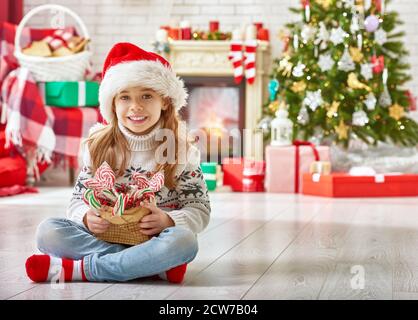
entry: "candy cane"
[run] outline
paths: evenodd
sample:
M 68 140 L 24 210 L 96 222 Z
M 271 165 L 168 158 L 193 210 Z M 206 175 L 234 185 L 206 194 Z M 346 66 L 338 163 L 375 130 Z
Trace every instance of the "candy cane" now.
M 86 189 L 83 194 L 82 198 L 84 202 L 88 205 L 89 205 L 89 201 L 90 193 L 94 191 L 91 189 Z
M 137 201 L 142 199 L 140 198 L 142 198 L 144 194 L 149 193 L 153 193 L 151 189 L 149 188 L 144 188 L 146 189 L 142 189 L 135 192 L 133 196 L 136 202 Z
M 115 216 L 116 214 L 120 216 L 123 214 L 125 206 L 125 200 L 126 195 L 120 194 L 119 193 L 117 201 L 114 207 L 113 208 L 112 212 L 112 216 Z
M 158 172 L 155 174 L 154 175 L 149 183 L 150 188 L 155 192 L 159 191 L 162 187 L 164 183 L 164 174 L 160 172 Z
M 93 189 L 99 189 L 101 186 L 100 182 L 93 178 L 89 178 L 91 179 L 88 179 L 83 183 L 86 188 Z
M 138 187 L 140 189 L 146 188 L 149 187 L 149 182 L 147 178 L 144 174 L 136 172 L 135 171 L 132 175 L 132 179 Z
M 111 202 L 116 202 L 117 200 L 117 198 L 114 192 L 111 190 L 104 189 L 103 191 L 102 189 L 102 193 L 104 197 L 108 200 L 113 201 Z
M 115 175 L 113 171 L 106 161 L 97 169 L 97 170 L 95 174 L 95 179 L 100 183 L 103 188 L 103 189 L 107 189 L 111 190 L 114 188 L 115 180 Z
M 92 208 L 96 209 L 100 209 L 101 207 L 101 205 L 99 201 L 94 193 L 95 192 L 92 192 L 89 197 L 89 204 Z

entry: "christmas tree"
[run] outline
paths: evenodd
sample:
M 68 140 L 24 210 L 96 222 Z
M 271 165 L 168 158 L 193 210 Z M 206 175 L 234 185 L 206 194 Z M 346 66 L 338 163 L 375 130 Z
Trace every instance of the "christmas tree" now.
M 269 85 L 270 100 L 263 108 L 263 119 L 260 125 L 265 128 L 265 124 L 273 117 L 278 108 L 287 108 L 293 124 L 293 138 L 308 140 L 317 136 L 323 141 L 330 140 L 347 147 L 350 139 L 360 139 L 369 144 L 375 144 L 379 141 L 414 147 L 418 142 L 418 124 L 406 116 L 410 103 L 410 92 L 403 87 L 410 78 L 408 72 L 409 66 L 405 61 L 407 53 L 401 40 L 405 33 L 394 30 L 401 23 L 397 13 L 386 11 L 386 1 L 380 0 L 302 0 L 299 8 L 289 9 L 303 17 L 301 21 L 286 25 L 287 30 L 281 32 L 281 37 L 284 42 L 284 49 L 281 57 L 274 60 L 274 66 Z

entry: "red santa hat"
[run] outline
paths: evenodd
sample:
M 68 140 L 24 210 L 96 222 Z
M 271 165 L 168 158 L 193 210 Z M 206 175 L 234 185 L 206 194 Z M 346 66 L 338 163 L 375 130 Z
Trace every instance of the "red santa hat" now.
M 127 88 L 131 87 L 140 86 L 154 90 L 163 97 L 170 98 L 173 105 L 177 111 L 186 104 L 187 94 L 184 83 L 175 73 L 166 59 L 154 53 L 146 51 L 130 43 L 117 43 L 110 51 L 105 61 L 102 73 L 102 80 L 99 90 L 99 100 L 101 113 L 106 122 L 110 123 L 113 119 L 112 105 L 114 97 L 120 92 Z

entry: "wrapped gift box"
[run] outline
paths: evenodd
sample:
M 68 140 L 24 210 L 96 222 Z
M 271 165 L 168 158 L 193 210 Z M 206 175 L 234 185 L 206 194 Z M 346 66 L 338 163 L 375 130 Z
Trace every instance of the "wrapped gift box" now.
M 231 187 L 233 191 L 244 192 L 263 192 L 264 190 L 265 162 L 242 158 L 227 158 L 222 161 L 223 179 L 223 184 Z
M 418 174 L 378 174 L 374 176 L 352 176 L 346 173 L 332 173 L 331 175 L 307 174 L 303 174 L 303 194 L 331 197 L 387 197 L 418 196 Z
M 46 105 L 60 107 L 74 107 L 97 106 L 99 105 L 98 99 L 99 83 L 90 81 L 82 81 L 78 82 L 41 82 L 37 84 L 43 97 L 44 102 Z
M 215 162 L 207 162 L 205 163 L 201 163 L 201 167 L 204 177 L 208 190 L 211 191 L 215 190 L 217 185 L 217 168 L 218 164 Z
M 291 146 L 266 146 L 266 176 L 265 187 L 267 192 L 288 193 L 297 193 L 301 191 L 302 178 L 302 174 L 309 172 L 311 164 L 315 161 L 329 161 L 330 157 L 330 151 L 328 146 L 315 146 L 311 144 L 307 145 L 302 145 L 298 144 Z

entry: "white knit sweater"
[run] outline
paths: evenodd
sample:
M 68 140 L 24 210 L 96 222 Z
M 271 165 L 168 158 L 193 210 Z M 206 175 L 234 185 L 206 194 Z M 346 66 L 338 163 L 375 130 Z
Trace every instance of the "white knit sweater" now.
M 170 190 L 165 186 L 156 194 L 157 206 L 163 210 L 172 218 L 176 225 L 188 228 L 196 234 L 202 231 L 208 224 L 211 210 L 207 188 L 199 165 L 200 161 L 200 155 L 199 151 L 196 147 L 190 146 L 187 152 L 187 162 L 183 164 L 178 164 L 176 169 L 177 183 L 176 188 Z M 156 166 L 155 155 L 155 151 L 159 143 L 155 138 L 157 132 L 160 127 L 159 123 L 149 134 L 139 136 L 131 133 L 122 124 L 118 125 L 128 142 L 131 153 L 130 161 L 122 177 L 117 178 L 116 183 L 122 184 L 127 183 L 131 180 L 131 173 L 138 172 L 144 173 L 153 172 Z M 67 217 L 72 220 L 83 225 L 83 218 L 89 207 L 82 201 L 82 195 L 85 190 L 83 183 L 85 180 L 92 177 L 90 157 L 88 148 L 85 144 L 82 148 L 83 156 L 83 166 L 76 182 L 71 200 L 67 210 Z

